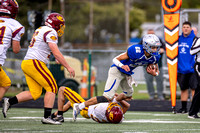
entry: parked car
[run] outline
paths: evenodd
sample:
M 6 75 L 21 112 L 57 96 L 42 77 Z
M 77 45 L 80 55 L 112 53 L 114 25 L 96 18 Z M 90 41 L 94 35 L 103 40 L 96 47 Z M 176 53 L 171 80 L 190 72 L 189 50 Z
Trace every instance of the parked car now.
M 83 75 L 81 67 L 82 67 L 81 61 L 79 59 L 69 56 L 64 56 L 64 57 L 67 61 L 70 66 L 75 70 L 75 76 L 74 78 L 70 78 L 70 76 L 68 72 L 61 64 L 57 63 L 56 64 L 55 57 L 52 55 L 50 58 L 49 69 L 52 73 L 54 77 L 56 80 L 58 87 L 63 86 L 69 87 L 70 88 L 75 91 L 79 93 L 79 89 L 81 84 L 82 76 Z

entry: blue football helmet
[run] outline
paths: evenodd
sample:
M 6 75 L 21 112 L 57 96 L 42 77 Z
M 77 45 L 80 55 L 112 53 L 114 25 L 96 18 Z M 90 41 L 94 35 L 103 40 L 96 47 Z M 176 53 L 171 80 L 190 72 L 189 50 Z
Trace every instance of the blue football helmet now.
M 152 56 L 156 56 L 160 54 L 159 52 L 161 44 L 159 39 L 156 35 L 152 34 L 148 34 L 144 36 L 143 39 L 143 47 L 146 51 L 148 53 L 152 55 Z M 158 49 L 154 50 L 152 48 L 154 47 L 155 49 L 155 47 Z

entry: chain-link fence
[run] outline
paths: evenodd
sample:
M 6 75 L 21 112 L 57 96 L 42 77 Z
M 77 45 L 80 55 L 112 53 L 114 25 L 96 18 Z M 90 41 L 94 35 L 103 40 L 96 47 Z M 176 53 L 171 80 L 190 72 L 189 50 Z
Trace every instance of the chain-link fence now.
M 113 64 L 112 59 L 116 56 L 123 52 L 125 52 L 125 50 L 94 50 L 76 49 L 60 49 L 63 55 L 71 56 L 72 57 L 76 58 L 81 61 L 82 66 L 80 67 L 83 67 L 83 61 L 84 59 L 89 57 L 89 53 L 91 52 L 91 65 L 95 67 L 96 69 L 96 81 L 99 82 L 105 82 L 107 78 L 109 67 Z M 12 82 L 13 85 L 21 85 L 26 84 L 25 78 L 23 73 L 21 69 L 21 63 L 26 53 L 27 49 L 22 49 L 20 53 L 16 54 L 10 51 L 8 51 L 7 58 L 6 62 L 3 67 L 6 72 L 10 78 Z M 164 76 L 163 74 L 164 80 L 164 93 L 166 93 L 166 95 L 170 95 L 168 72 L 165 55 L 164 54 L 163 62 L 163 66 Z M 134 74 L 133 76 L 136 82 L 139 83 L 145 83 L 144 75 L 142 67 L 138 67 L 134 70 Z M 52 65 L 57 64 L 54 62 L 50 61 L 51 66 Z M 46 65 L 49 66 L 49 64 Z
M 94 66 L 97 70 L 97 75 L 96 80 L 99 81 L 106 81 L 109 67 L 113 64 L 112 59 L 119 54 L 126 51 L 120 50 L 91 50 L 91 58 L 92 66 Z M 6 62 L 3 67 L 4 67 L 5 70 L 13 83 L 21 83 L 24 76 L 24 75 L 21 69 L 21 63 L 26 53 L 27 49 L 22 49 L 20 53 L 18 54 L 14 54 L 13 52 L 9 51 L 7 55 L 7 59 Z M 68 50 L 61 49 L 62 54 L 74 57 L 78 59 L 82 62 L 83 62 L 84 58 L 88 58 L 89 52 L 89 50 L 77 49 L 66 49 Z M 136 68 L 134 76 L 136 81 L 142 82 L 144 81 L 143 72 L 142 68 Z

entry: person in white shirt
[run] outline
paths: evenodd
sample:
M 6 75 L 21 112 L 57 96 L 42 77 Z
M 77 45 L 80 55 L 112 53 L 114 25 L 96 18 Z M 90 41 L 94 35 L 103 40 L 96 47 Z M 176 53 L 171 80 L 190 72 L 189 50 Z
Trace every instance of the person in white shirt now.
M 25 31 L 25 28 L 15 19 L 17 15 L 19 7 L 17 1 L 13 0 L 1 0 L 0 3 L 0 102 L 7 91 L 11 85 L 11 81 L 7 74 L 5 72 L 2 67 L 4 64 L 7 57 L 6 56 L 6 55 L 8 48 L 12 47 L 12 51 L 17 54 L 20 50 L 21 49 L 20 42 L 21 38 L 23 35 Z

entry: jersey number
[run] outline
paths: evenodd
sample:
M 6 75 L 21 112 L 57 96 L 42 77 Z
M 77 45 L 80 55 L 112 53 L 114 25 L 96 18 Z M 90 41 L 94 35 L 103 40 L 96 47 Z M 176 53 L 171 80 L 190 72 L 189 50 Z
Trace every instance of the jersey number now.
M 3 44 L 3 39 L 6 27 L 4 26 L 3 25 L 0 29 L 0 44 Z
M 33 46 L 35 42 L 36 41 L 35 36 L 37 36 L 39 32 L 38 31 L 34 33 L 31 41 L 29 47 L 33 47 Z

